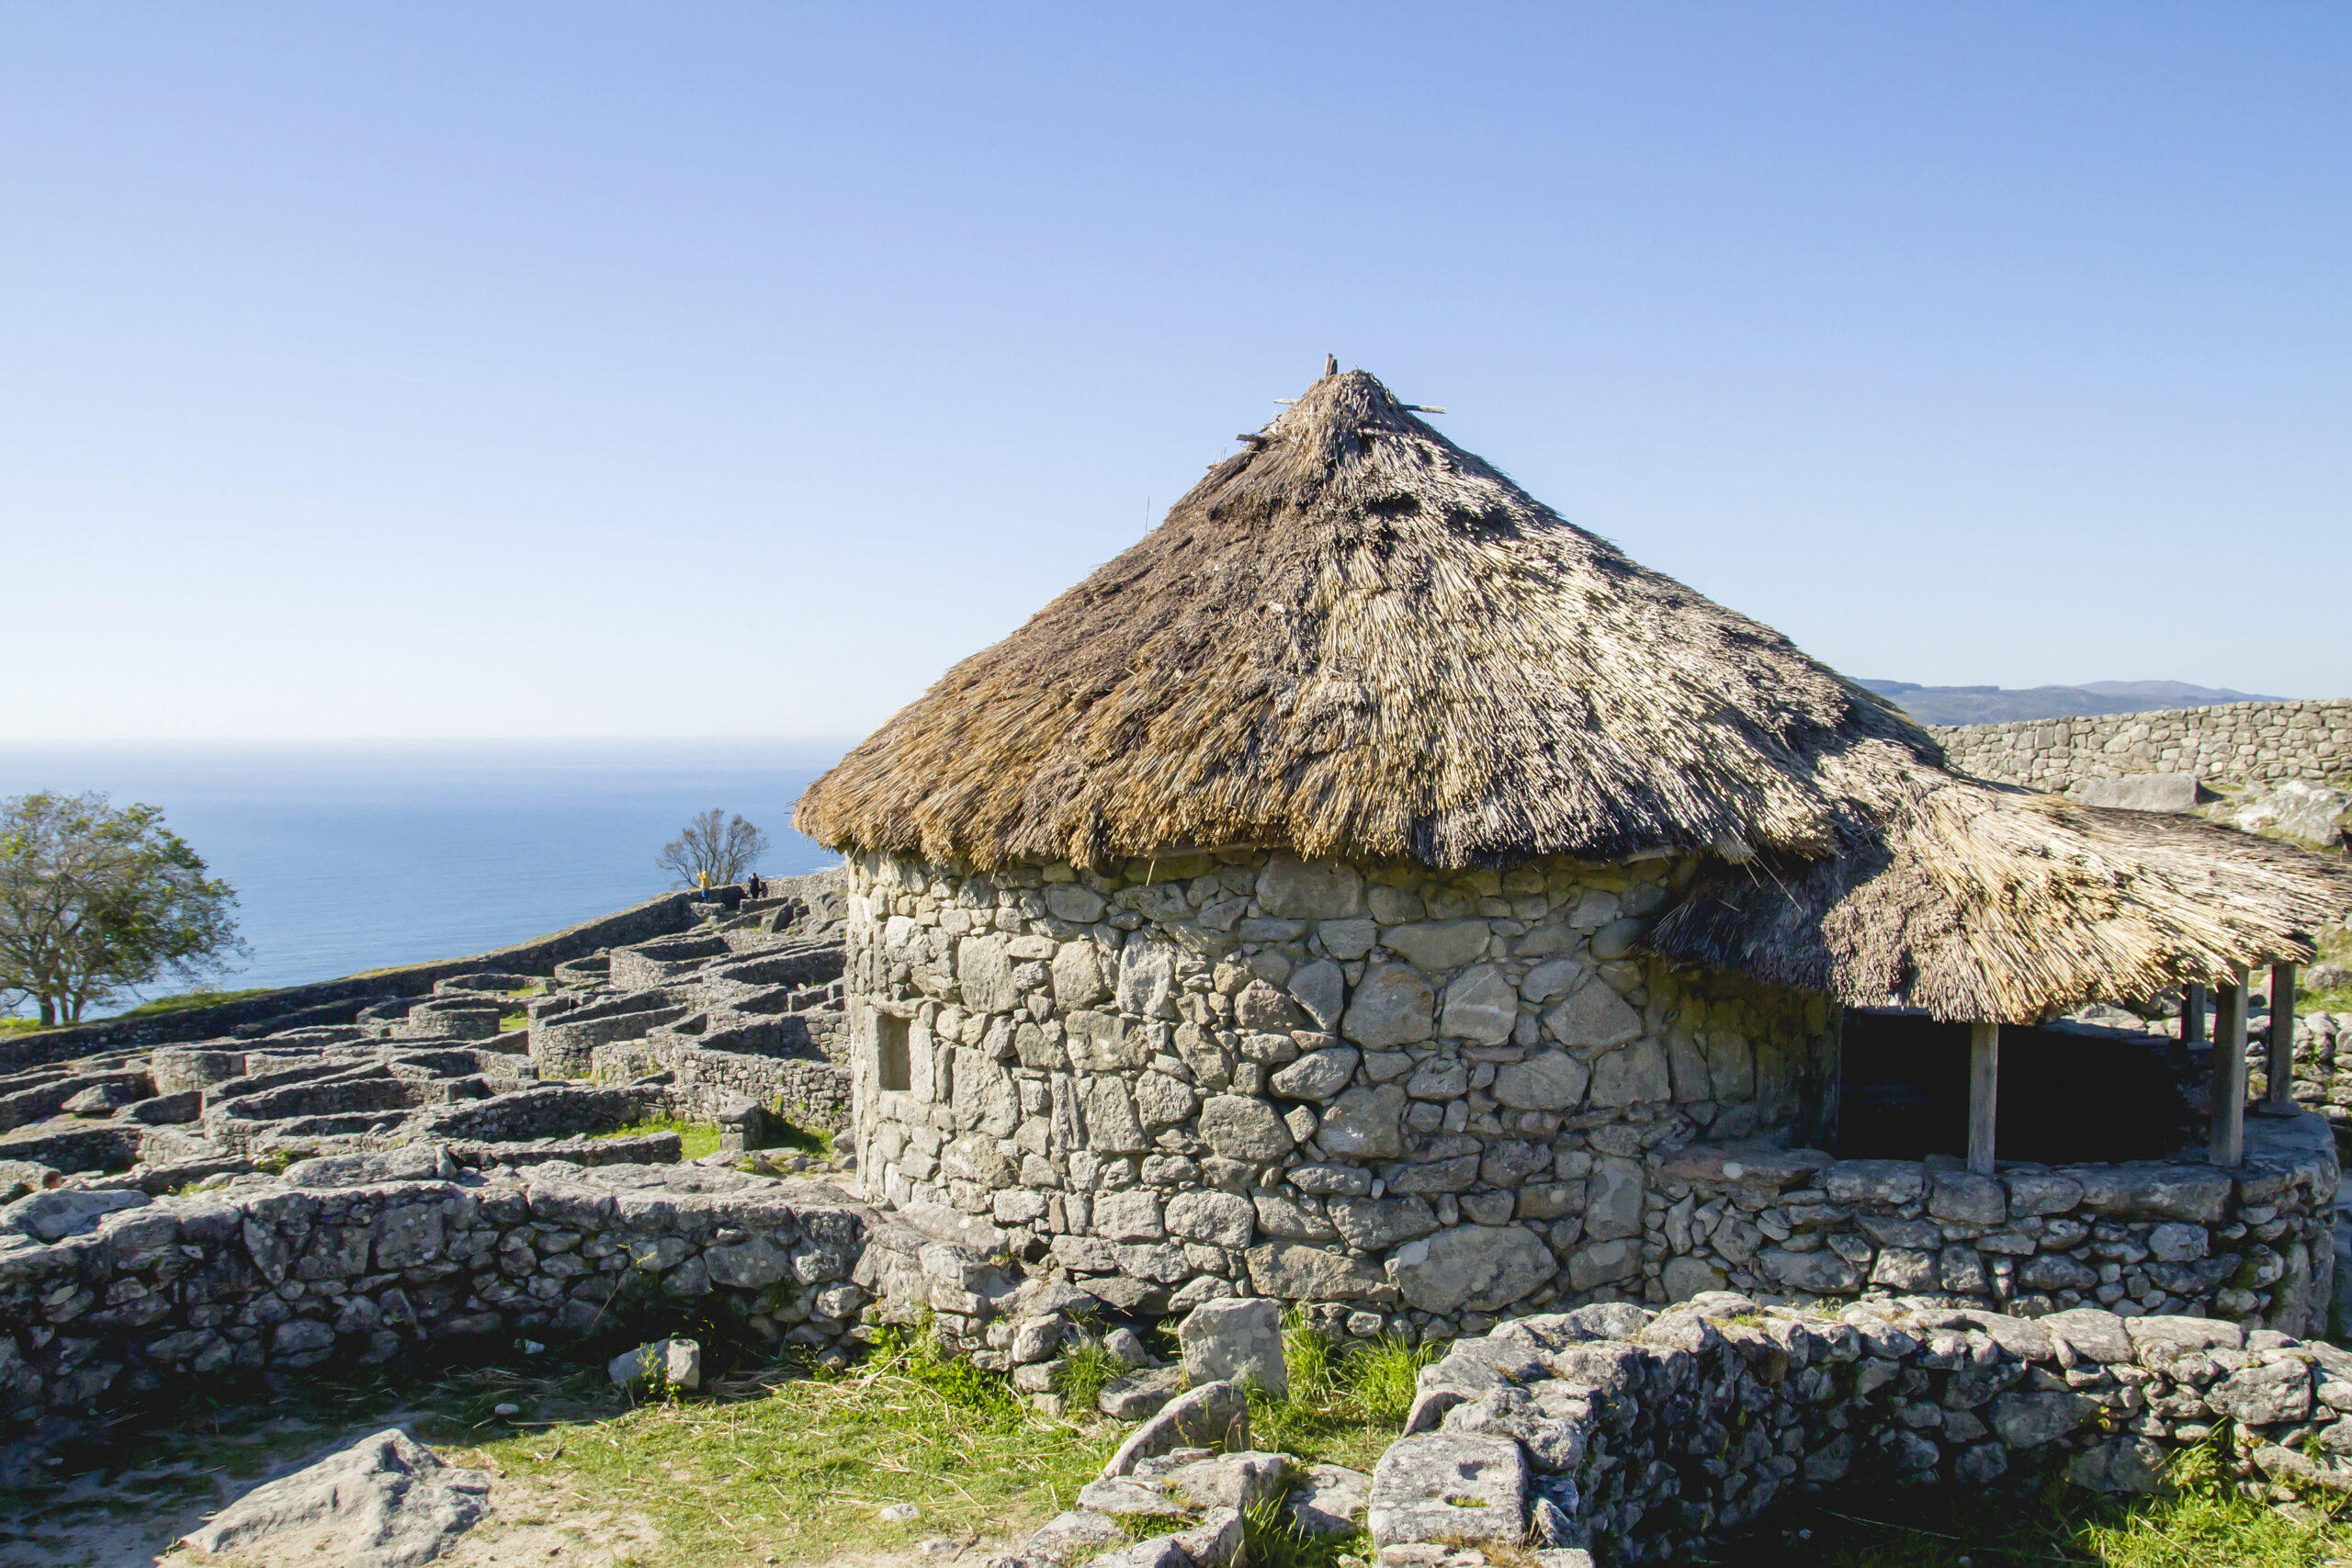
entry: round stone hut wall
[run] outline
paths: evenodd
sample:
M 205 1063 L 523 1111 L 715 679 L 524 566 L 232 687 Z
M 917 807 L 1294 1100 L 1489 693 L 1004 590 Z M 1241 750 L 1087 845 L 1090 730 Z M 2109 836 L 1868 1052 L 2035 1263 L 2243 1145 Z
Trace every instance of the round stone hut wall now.
M 1266 852 L 1229 850 L 1129 863 L 1111 875 L 1050 863 L 974 874 L 881 855 L 852 857 L 847 938 L 860 1175 L 869 1196 L 970 1238 L 998 1239 L 1032 1266 L 1057 1260 L 1090 1292 L 1130 1312 L 1173 1310 L 1231 1292 L 1303 1300 L 1353 1331 L 1476 1332 L 1498 1313 L 1600 1300 L 1665 1298 L 1661 1259 L 1645 1247 L 1645 1151 L 1690 1138 L 1814 1140 L 1834 1101 L 1837 1017 L 1827 1002 L 1727 974 L 1674 971 L 1635 945 L 1683 869 L 1663 859 L 1605 866 L 1549 862 L 1505 873 L 1308 863 Z

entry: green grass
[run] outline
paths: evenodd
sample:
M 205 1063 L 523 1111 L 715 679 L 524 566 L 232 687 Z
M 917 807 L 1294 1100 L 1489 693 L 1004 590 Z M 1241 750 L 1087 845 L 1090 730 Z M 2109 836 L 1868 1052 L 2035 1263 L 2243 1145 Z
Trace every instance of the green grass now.
M 591 1506 L 645 1516 L 660 1530 L 661 1545 L 641 1560 L 676 1568 L 729 1567 L 775 1552 L 786 1562 L 820 1562 L 843 1550 L 904 1550 L 937 1535 L 992 1537 L 1013 1544 L 1074 1499 L 1115 1444 L 1117 1430 L 1044 1419 L 1017 1400 L 1001 1379 L 941 1359 L 916 1337 L 891 1337 L 860 1365 L 840 1377 L 810 1378 L 771 1372 L 719 1384 L 716 1398 L 650 1403 L 629 1410 L 567 1416 L 538 1429 L 481 1442 L 476 1453 L 515 1475 L 540 1478 Z M 876 1511 L 899 1501 L 920 1505 L 922 1517 L 902 1525 L 881 1522 Z
M 1125 1367 L 1098 1342 L 1083 1344 L 1068 1351 L 1062 1358 L 1063 1365 L 1055 1373 L 1054 1389 L 1065 1401 L 1067 1409 L 1078 1412 L 1092 1411 L 1102 1389 L 1125 1371 Z
M 690 1161 L 718 1151 L 721 1137 L 720 1129 L 714 1123 L 692 1123 L 674 1117 L 649 1119 L 590 1135 L 598 1138 L 613 1138 L 641 1135 L 663 1132 L 676 1132 L 681 1137 L 681 1160 Z
M 772 1108 L 768 1112 L 771 1147 L 793 1150 L 830 1159 L 834 1152 L 834 1139 L 831 1130 L 805 1126 Z
M 2029 1498 L 1990 1506 L 1982 1495 L 1943 1489 L 1847 1489 L 1777 1508 L 1761 1525 L 1725 1542 L 1704 1561 L 1728 1568 L 1774 1568 L 1797 1557 L 1811 1568 L 2044 1568 L 2051 1563 L 2105 1568 L 2320 1568 L 2352 1561 L 2352 1531 L 2321 1507 L 2282 1512 L 2225 1483 L 2216 1455 L 2209 1447 L 2177 1454 L 2167 1472 L 2174 1495 L 2125 1502 L 2102 1498 L 2052 1480 Z
M 139 1018 L 224 1005 L 270 995 L 274 987 L 229 991 L 200 990 L 152 999 L 118 1015 L 122 1018 Z
M 32 1033 L 41 1032 L 48 1027 L 41 1024 L 38 1019 L 8 1018 L 0 1018 L 0 1037 Z
M 527 1028 L 529 1021 L 527 1013 L 516 1012 L 502 1015 L 498 1026 L 500 1033 L 517 1032 Z
M 1435 1348 L 1409 1346 L 1389 1335 L 1369 1342 L 1334 1343 L 1314 1330 L 1295 1311 L 1284 1318 L 1284 1360 L 1291 1384 L 1287 1396 L 1276 1401 L 1261 1390 L 1251 1390 L 1251 1434 L 1255 1447 L 1289 1452 L 1309 1461 L 1324 1461 L 1368 1472 L 1400 1430 L 1412 1399 L 1417 1371 L 1435 1359 Z

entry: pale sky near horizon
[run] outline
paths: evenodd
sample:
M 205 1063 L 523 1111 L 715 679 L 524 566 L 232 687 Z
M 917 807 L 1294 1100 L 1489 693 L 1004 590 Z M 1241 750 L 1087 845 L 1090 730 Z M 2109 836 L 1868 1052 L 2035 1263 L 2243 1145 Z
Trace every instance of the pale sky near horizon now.
M 2160 678 L 2292 695 L 2352 695 L 2352 10 L 2337 5 L 1035 6 L 46 5 L 0 0 L 0 574 L 13 672 L 0 683 L 0 739 L 860 734 L 1127 544 L 1334 355 L 1374 372 L 1564 514 L 1857 676 L 2007 685 Z

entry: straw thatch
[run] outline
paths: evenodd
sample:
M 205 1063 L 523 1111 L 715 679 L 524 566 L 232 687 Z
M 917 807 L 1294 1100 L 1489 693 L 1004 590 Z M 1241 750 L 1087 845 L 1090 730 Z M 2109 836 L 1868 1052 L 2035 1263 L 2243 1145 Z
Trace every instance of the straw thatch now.
M 1312 857 L 1396 857 L 1456 868 L 1557 852 L 1601 860 L 1656 847 L 1826 852 L 1840 802 L 1818 777 L 1824 756 L 1883 772 L 1941 757 L 1935 742 L 1894 707 L 1802 654 L 1775 631 L 1726 611 L 1566 522 L 1413 416 L 1368 374 L 1329 375 L 1174 506 L 1162 525 L 995 646 L 964 660 L 805 794 L 796 821 L 818 840 L 978 864 L 1063 857 L 1086 865 L 1182 844 L 1283 843 Z
M 1923 769 L 1847 825 L 1844 852 L 1799 863 L 1770 858 L 1736 867 L 1712 863 L 1651 934 L 1650 945 L 1669 956 L 1826 993 L 1846 1004 L 1917 1006 L 1941 1019 L 2030 1022 L 2091 999 L 2148 998 L 2179 984 L 2228 982 L 2233 965 L 2310 959 L 2308 934 L 2352 907 L 2352 867 L 2199 818 L 2095 807 Z
M 1329 374 L 1174 506 L 1163 525 L 996 645 L 960 663 L 808 789 L 795 824 L 822 843 L 979 866 L 1063 858 L 1085 866 L 1185 846 L 1282 845 L 1310 858 L 1408 861 L 1441 868 L 1504 864 L 1555 853 L 1604 862 L 1638 852 L 1704 852 L 1713 864 L 1772 866 L 1780 882 L 1708 878 L 1701 899 L 1666 928 L 1679 951 L 1857 1000 L 1914 999 L 1948 1015 L 2021 1018 L 2115 990 L 2093 973 L 2199 972 L 2289 948 L 2319 896 L 2315 878 L 2263 850 L 2232 854 L 2220 840 L 2101 826 L 2118 814 L 2037 805 L 1951 777 L 1935 741 L 1892 705 L 1803 654 L 1778 633 L 1720 607 L 1565 521 L 1423 423 L 1367 373 Z M 2162 874 L 2134 858 L 2159 849 L 2181 863 Z M 2191 908 L 2204 894 L 2232 906 L 2229 917 Z

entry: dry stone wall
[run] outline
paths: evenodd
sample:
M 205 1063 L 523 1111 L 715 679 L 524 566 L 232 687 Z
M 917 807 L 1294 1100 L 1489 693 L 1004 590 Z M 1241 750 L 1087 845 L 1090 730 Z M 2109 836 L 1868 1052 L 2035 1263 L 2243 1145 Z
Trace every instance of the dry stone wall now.
M 591 1333 L 640 1304 L 673 1311 L 726 1302 L 753 1331 L 838 1361 L 870 1298 L 857 1279 L 877 1222 L 864 1207 L 820 1182 L 781 1182 L 706 1167 L 543 1163 L 523 1169 L 464 1170 L 441 1149 L 324 1156 L 196 1195 L 154 1197 L 136 1189 L 43 1190 L 0 1209 L 0 1416 L 17 1422 L 111 1404 L 182 1378 L 391 1361 L 416 1348 L 472 1343 L 497 1358 L 521 1353 L 520 1336 L 551 1339 Z M 403 1179 L 420 1156 L 432 1179 Z
M 1249 850 L 1134 862 L 1109 875 L 1048 864 L 970 875 L 878 855 L 851 862 L 846 976 L 857 1036 L 855 1129 L 865 1190 L 933 1230 L 1060 1270 L 1118 1310 L 1152 1313 L 1249 1292 L 1311 1303 L 1320 1322 L 1360 1333 L 1475 1333 L 1507 1310 L 1663 1292 L 1643 1239 L 1655 1149 L 1700 1135 L 1817 1137 L 1836 1076 L 1835 1015 L 1827 1004 L 1727 975 L 1677 973 L 1634 949 L 1679 869 L 1665 861 L 1432 876 L 1420 868 L 1318 865 Z M 951 1334 L 978 1326 L 943 1310 Z
M 2317 784 L 2352 775 L 2352 699 L 2226 704 L 2207 707 L 1930 728 L 1955 767 L 1969 773 L 2058 794 L 2079 779 L 2161 773 L 2184 773 L 2210 782 L 2246 785 L 2296 779 Z
M 1837 1303 L 1864 1295 L 1940 1296 L 2030 1315 L 2093 1305 L 2124 1316 L 2189 1314 L 2301 1335 L 2323 1332 L 2334 1284 L 2333 1222 L 2339 1169 L 2331 1130 L 2316 1114 L 2249 1119 L 2247 1159 L 2238 1168 L 2154 1163 L 2060 1167 L 2005 1165 L 1996 1179 L 1972 1175 L 1957 1161 L 1839 1160 L 1817 1151 L 1698 1145 L 1668 1153 L 1654 1165 L 1643 1244 L 1673 1300 L 1729 1287 L 1773 1300 Z
M 1446 1543 L 1518 1548 L 1523 1534 L 1571 1562 L 1584 1548 L 1605 1562 L 1675 1562 L 1703 1555 L 1709 1539 L 1753 1522 L 1779 1497 L 1852 1482 L 1921 1483 L 2030 1491 L 2055 1470 L 2096 1492 L 2150 1490 L 2170 1449 L 2232 1433 L 2226 1457 L 2239 1473 L 2278 1489 L 2352 1492 L 2352 1351 L 2232 1323 L 2077 1308 L 2034 1320 L 1912 1299 L 1857 1303 L 1828 1316 L 1714 1292 L 1655 1315 L 1623 1303 L 1526 1318 L 1459 1344 L 1423 1373 L 1406 1434 L 1380 1461 L 1371 1486 L 1369 1521 L 1385 1566 L 1408 1568 L 1436 1560 L 1414 1550 Z

